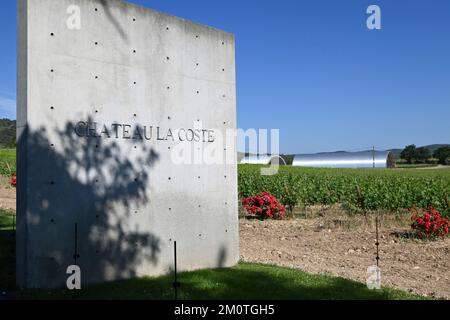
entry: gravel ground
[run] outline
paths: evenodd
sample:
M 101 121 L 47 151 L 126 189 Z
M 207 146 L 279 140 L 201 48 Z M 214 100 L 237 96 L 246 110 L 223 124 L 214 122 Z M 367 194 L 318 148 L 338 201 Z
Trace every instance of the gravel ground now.
M 365 283 L 367 267 L 375 264 L 376 248 L 375 224 L 362 223 L 358 220 L 353 227 L 332 226 L 329 220 L 320 217 L 305 219 L 296 219 L 280 221 L 265 221 L 240 219 L 240 249 L 242 261 L 266 263 L 298 268 L 310 273 L 335 275 Z M 430 297 L 450 299 L 450 239 L 433 241 L 405 238 L 398 235 L 408 231 L 407 227 L 392 227 L 384 220 L 380 230 L 380 266 L 382 274 L 382 286 L 397 288 L 406 291 Z M 342 219 L 348 225 L 352 224 L 352 218 Z

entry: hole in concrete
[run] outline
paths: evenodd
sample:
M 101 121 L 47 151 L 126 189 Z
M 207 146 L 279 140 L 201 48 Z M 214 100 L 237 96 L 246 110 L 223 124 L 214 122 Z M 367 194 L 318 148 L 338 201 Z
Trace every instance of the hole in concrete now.
M 169 151 L 171 148 L 172 147 L 168 147 Z
M 95 76 L 95 79 L 98 79 L 98 76 Z
M 226 228 L 225 232 L 227 233 L 228 231 Z
M 136 50 L 133 50 L 133 53 L 136 53 Z
M 100 111 L 96 110 L 95 109 L 95 113 L 98 113 Z
M 138 82 L 134 82 L 134 85 L 138 84 L 136 83 Z
M 170 90 L 170 86 L 167 86 L 167 90 Z
M 134 149 L 137 149 L 137 146 L 134 146 Z
M 98 42 L 93 43 L 96 45 L 98 45 Z
M 169 116 L 166 118 L 169 120 L 172 118 Z
M 197 38 L 199 38 L 199 35 L 194 36 Z
M 199 66 L 199 63 L 196 63 L 196 66 Z
M 49 70 L 53 73 L 54 71 L 54 69 Z
M 51 147 L 54 147 L 54 144 L 50 144 Z
M 51 219 L 50 222 L 53 223 L 54 223 L 54 219 Z
M 96 8 L 93 10 L 97 12 L 98 10 L 98 8 Z
M 171 180 L 171 177 L 168 177 L 168 180 Z
M 54 110 L 54 107 L 52 106 L 49 108 L 52 110 Z
M 198 176 L 198 180 L 199 179 L 202 177 Z
M 170 60 L 170 56 L 169 58 L 167 55 L 166 60 Z
M 222 45 L 226 44 L 224 43 L 226 42 L 222 42 Z
M 197 91 L 195 92 L 198 94 L 201 92 Z
M 138 178 L 135 178 L 134 181 L 137 182 L 138 180 Z
M 169 29 L 169 27 L 166 27 L 167 32 Z
M 133 18 L 133 22 L 137 21 L 136 20 L 136 18 Z
M 225 70 L 223 67 L 222 69 L 223 73 Z
M 50 181 L 50 185 L 54 185 L 56 183 L 54 181 Z
M 135 117 L 138 115 L 135 113 L 132 115 Z
M 50 33 L 51 36 L 54 36 L 54 33 Z
M 197 235 L 200 237 L 203 235 L 201 234 Z

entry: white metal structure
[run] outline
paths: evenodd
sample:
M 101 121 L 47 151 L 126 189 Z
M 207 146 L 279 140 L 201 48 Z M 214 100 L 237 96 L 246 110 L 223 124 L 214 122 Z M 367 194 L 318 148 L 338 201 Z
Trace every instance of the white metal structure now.
M 311 154 L 295 155 L 292 166 L 311 167 L 334 168 L 386 168 L 391 166 L 390 155 L 390 151 L 365 151 L 361 152 L 343 152 L 325 153 Z

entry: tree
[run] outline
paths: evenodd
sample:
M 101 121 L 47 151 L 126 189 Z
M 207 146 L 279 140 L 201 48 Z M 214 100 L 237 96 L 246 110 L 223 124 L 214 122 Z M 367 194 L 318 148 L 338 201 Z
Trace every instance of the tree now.
M 405 147 L 405 149 L 401 152 L 400 157 L 405 160 L 406 160 L 408 164 L 411 164 L 414 159 L 416 159 L 417 155 L 417 149 L 415 145 L 413 144 L 414 145 L 409 145 Z
M 444 146 L 439 148 L 433 153 L 433 157 L 437 159 L 438 159 L 439 163 L 444 165 L 449 164 L 450 154 L 450 146 Z
M 429 149 L 424 147 L 419 147 L 421 148 L 416 149 L 416 155 L 415 159 L 424 163 L 426 163 L 431 157 L 431 153 Z

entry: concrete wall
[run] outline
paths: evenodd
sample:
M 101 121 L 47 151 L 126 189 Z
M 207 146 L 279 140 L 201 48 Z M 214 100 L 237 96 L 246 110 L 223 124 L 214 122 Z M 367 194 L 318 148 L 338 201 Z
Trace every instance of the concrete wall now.
M 212 147 L 226 151 L 236 160 L 235 141 L 224 147 L 218 137 L 236 126 L 234 35 L 116 0 L 19 0 L 18 45 L 18 163 L 17 273 L 20 287 L 39 288 L 64 287 L 67 279 L 66 268 L 76 262 L 82 269 L 82 284 L 166 273 L 173 269 L 173 242 L 177 241 L 179 270 L 231 266 L 238 262 L 237 163 L 174 163 L 174 153 L 181 149 L 201 152 Z M 193 141 L 181 141 L 189 128 L 196 128 L 203 136 Z M 78 8 L 81 25 L 77 29 Z

